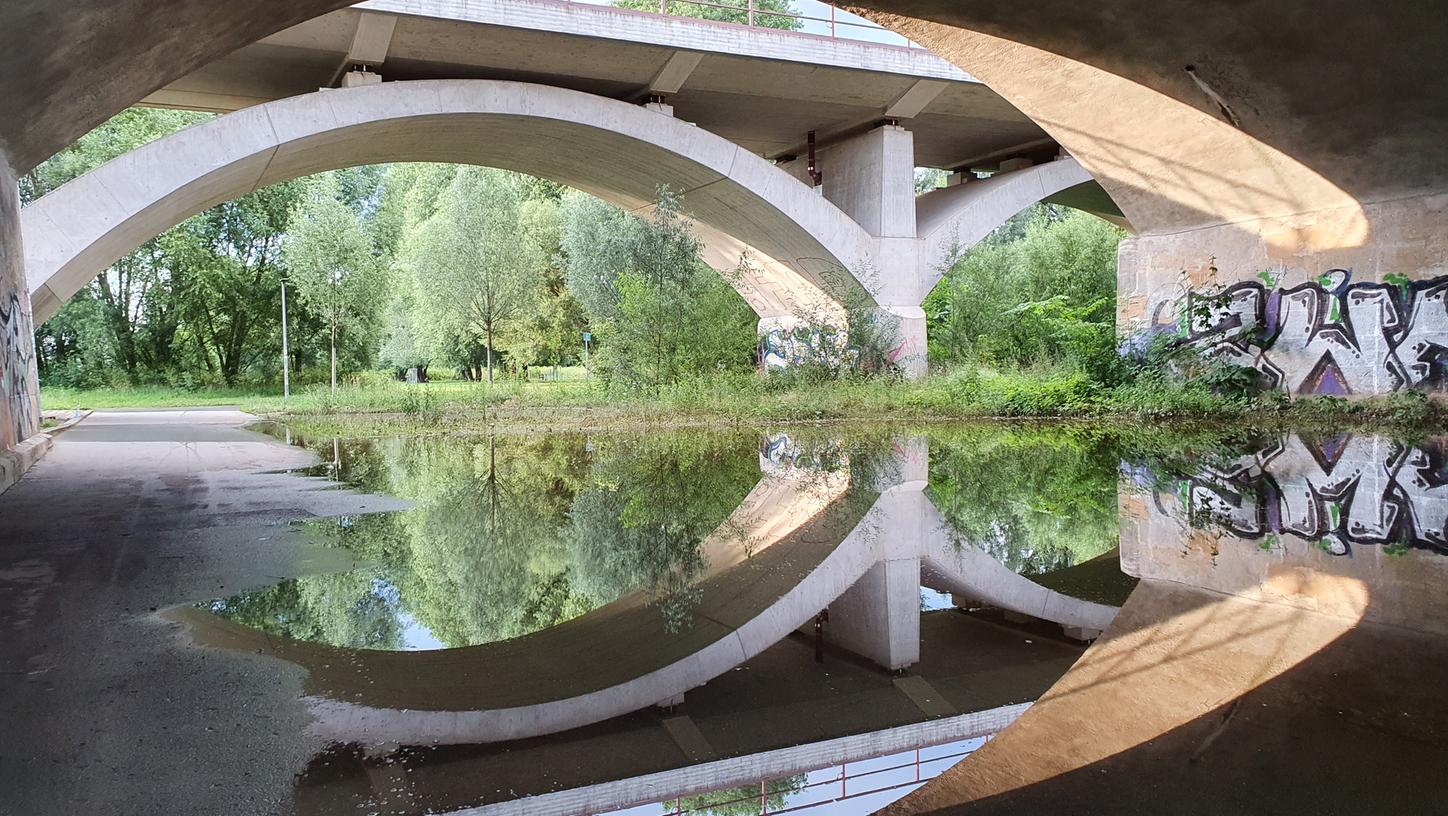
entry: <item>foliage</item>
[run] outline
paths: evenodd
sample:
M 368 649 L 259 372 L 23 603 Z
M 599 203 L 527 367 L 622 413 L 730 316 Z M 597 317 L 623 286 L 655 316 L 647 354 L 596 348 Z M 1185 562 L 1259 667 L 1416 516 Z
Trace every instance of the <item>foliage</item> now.
M 760 476 L 753 440 L 707 435 L 602 440 L 594 454 L 583 436 L 408 438 L 341 443 L 337 462 L 319 470 L 356 488 L 399 495 L 413 505 L 405 512 L 310 522 L 307 533 L 372 565 L 349 573 L 301 578 L 211 605 L 212 610 L 275 634 L 359 648 L 399 648 L 404 617 L 421 625 L 445 646 L 456 647 L 513 638 L 546 628 L 640 590 L 662 601 L 661 612 L 681 626 L 689 614 L 687 585 L 703 566 L 699 544 L 727 518 Z M 325 460 L 334 458 L 331 439 L 312 445 Z
M 711 372 L 751 369 L 756 345 L 754 315 L 742 298 L 724 281 L 698 259 L 700 244 L 674 196 L 661 189 L 658 203 L 647 221 L 580 196 L 565 197 L 561 244 L 565 260 L 564 279 L 576 295 L 600 341 L 596 369 L 606 382 L 628 390 L 658 393 L 664 386 Z
M 283 249 L 288 274 L 302 300 L 314 311 L 330 332 L 332 356 L 331 386 L 335 393 L 337 376 L 336 353 L 338 334 L 346 334 L 358 337 L 373 337 L 378 329 L 383 294 L 387 288 L 384 275 L 378 266 L 373 243 L 363 228 L 357 215 L 340 196 L 344 191 L 334 177 L 323 176 L 312 183 L 305 197 L 295 211 Z
M 962 544 L 979 547 L 1010 568 L 1025 575 L 1056 571 L 1090 559 L 1115 547 L 1117 532 L 1116 482 L 1117 450 L 1104 435 L 1069 428 L 1056 430 L 958 428 L 931 433 L 929 496 Z
M 1105 222 L 1077 211 L 1040 204 L 1015 219 L 995 235 L 969 250 L 949 270 L 925 302 L 931 359 L 937 363 L 970 363 L 998 366 L 1023 366 L 1064 361 L 1107 385 L 1114 379 L 1115 337 L 1116 247 L 1123 233 Z
M 553 215 L 551 202 L 526 201 L 512 173 L 472 167 L 460 169 L 438 199 L 434 213 L 405 235 L 402 254 L 402 267 L 411 275 L 417 303 L 426 315 L 427 334 L 433 347 L 449 349 L 453 360 L 469 365 L 481 353 L 485 361 L 487 382 L 493 382 L 496 350 L 501 336 L 522 331 L 528 314 L 543 296 L 544 268 L 548 262 L 547 243 Z
M 747 0 L 725 0 L 707 5 L 679 0 L 666 0 L 663 9 L 666 14 L 747 25 L 749 19 Z M 789 30 L 797 30 L 802 27 L 802 21 L 786 15 L 799 13 L 789 0 L 752 0 L 755 9 L 754 24 L 761 27 Z M 613 5 L 620 8 L 657 12 L 662 8 L 657 0 L 614 0 Z M 719 8 L 727 5 L 735 8 Z

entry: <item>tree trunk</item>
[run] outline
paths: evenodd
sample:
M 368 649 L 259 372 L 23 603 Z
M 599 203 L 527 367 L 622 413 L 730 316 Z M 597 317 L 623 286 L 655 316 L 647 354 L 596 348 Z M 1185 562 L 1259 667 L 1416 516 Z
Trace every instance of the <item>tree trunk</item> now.
M 487 359 L 487 381 L 490 387 L 493 383 L 493 328 L 490 321 L 486 328 L 486 335 L 487 345 L 486 349 Z
M 334 323 L 331 328 L 331 393 L 334 397 L 337 389 L 337 365 L 336 342 L 336 326 Z

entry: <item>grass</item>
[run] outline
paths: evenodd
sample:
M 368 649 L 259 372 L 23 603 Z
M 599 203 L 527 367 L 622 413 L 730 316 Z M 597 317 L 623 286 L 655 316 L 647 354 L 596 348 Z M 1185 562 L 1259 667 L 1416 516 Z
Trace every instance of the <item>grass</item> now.
M 316 433 L 374 433 L 459 430 L 522 431 L 744 425 L 857 420 L 884 423 L 1000 418 L 1039 418 L 1101 420 L 1141 425 L 1194 423 L 1411 429 L 1442 425 L 1447 414 L 1444 404 L 1412 392 L 1367 399 L 1306 398 L 1290 401 L 1270 394 L 1252 399 L 1223 397 L 1199 387 L 1148 379 L 1109 389 L 1067 369 L 1039 369 L 1010 372 L 966 368 L 915 382 L 880 379 L 853 379 L 815 383 L 741 373 L 688 381 L 649 393 L 623 392 L 596 381 L 566 377 L 554 382 L 499 381 L 495 386 L 452 380 L 413 386 L 370 373 L 353 378 L 333 396 L 325 385 L 309 386 L 284 402 L 276 389 L 258 388 L 184 390 L 150 387 L 80 391 L 56 388 L 41 389 L 45 409 L 165 407 L 234 405 L 253 413 L 287 419 Z

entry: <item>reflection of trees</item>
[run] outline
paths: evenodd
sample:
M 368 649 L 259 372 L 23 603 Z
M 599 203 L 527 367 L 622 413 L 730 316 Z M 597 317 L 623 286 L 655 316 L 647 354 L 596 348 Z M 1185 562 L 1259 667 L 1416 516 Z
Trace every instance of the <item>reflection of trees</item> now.
M 577 572 L 574 586 L 596 605 L 605 604 L 637 588 L 646 588 L 663 599 L 662 608 L 672 627 L 683 624 L 692 596 L 690 584 L 706 566 L 699 544 L 730 516 L 760 477 L 753 441 L 694 435 L 677 434 L 648 440 L 611 441 L 603 445 L 584 487 L 572 505 L 572 560 Z
M 364 648 L 400 648 L 403 616 L 411 616 L 449 647 L 516 637 L 560 623 L 643 587 L 666 597 L 665 615 L 685 615 L 688 583 L 703 566 L 698 544 L 727 518 L 759 477 L 754 439 L 692 434 L 604 440 L 591 463 L 581 436 L 553 436 L 530 439 L 416 438 L 340 444 L 341 465 L 325 472 L 360 489 L 389 492 L 413 502 L 410 511 L 308 522 L 307 531 L 324 545 L 344 547 L 371 566 L 351 574 L 305 577 L 214 604 L 212 609 L 242 623 L 290 637 Z M 312 445 L 324 459 L 333 459 L 332 441 Z
M 1066 429 L 1011 431 L 965 429 L 932 434 L 928 495 L 961 541 L 984 549 L 1015 572 L 1037 575 L 1070 566 L 1111 550 L 1117 542 L 1116 475 L 1117 456 L 1110 443 Z
M 758 783 L 744 786 L 701 794 L 663 803 L 665 814 L 682 812 L 691 816 L 757 816 L 761 811 L 761 791 Z M 787 796 L 804 790 L 807 782 L 807 774 L 799 774 L 770 781 L 764 787 L 765 811 L 776 812 L 784 809 Z
M 236 622 L 271 634 L 353 648 L 395 649 L 401 646 L 401 629 L 387 589 L 369 577 L 357 572 L 289 580 L 275 586 L 213 603 L 210 609 Z

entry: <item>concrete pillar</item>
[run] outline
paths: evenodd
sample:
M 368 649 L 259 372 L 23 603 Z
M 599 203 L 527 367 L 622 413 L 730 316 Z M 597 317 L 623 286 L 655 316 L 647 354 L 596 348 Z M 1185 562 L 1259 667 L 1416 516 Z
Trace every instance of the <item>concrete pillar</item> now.
M 883 125 L 863 134 L 831 144 L 819 152 L 817 164 L 821 173 L 824 196 L 852 218 L 873 236 L 883 238 L 915 238 L 915 210 L 913 134 L 898 125 Z
M 18 478 L 17 444 L 39 431 L 38 385 L 29 294 L 25 276 L 20 232 L 18 182 L 16 176 L 4 159 L 0 157 L 0 461 L 0 490 L 5 490 L 12 476 Z
M 926 373 L 926 336 L 922 304 L 932 285 L 920 274 L 915 201 L 913 134 L 899 125 L 883 125 L 865 133 L 823 146 L 817 153 L 816 165 L 822 176 L 821 194 L 865 229 L 878 242 L 871 262 L 849 271 L 868 290 L 879 308 L 876 325 L 888 350 L 887 359 L 911 379 Z M 783 168 L 808 183 L 805 158 L 791 162 Z
M 870 461 L 867 472 L 880 496 L 861 525 L 878 538 L 877 562 L 848 590 L 830 605 L 826 636 L 829 641 L 873 661 L 889 671 L 902 669 L 919 661 L 919 641 L 921 550 L 925 532 L 925 506 L 929 501 L 924 492 L 928 477 L 928 443 L 923 437 L 899 437 L 892 440 L 891 450 Z
M 866 658 L 891 671 L 903 669 L 919 661 L 920 625 L 919 593 L 920 561 L 918 557 L 882 561 L 874 566 L 853 586 L 830 605 L 826 636 L 828 641 Z

